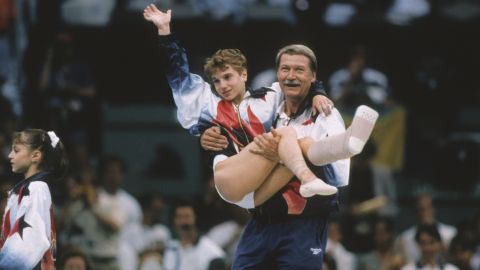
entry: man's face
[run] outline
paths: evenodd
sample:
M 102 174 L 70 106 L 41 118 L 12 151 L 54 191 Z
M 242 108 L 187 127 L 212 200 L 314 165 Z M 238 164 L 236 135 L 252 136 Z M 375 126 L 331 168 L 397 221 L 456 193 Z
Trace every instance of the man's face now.
M 365 67 L 366 61 L 365 63 L 365 58 L 361 56 L 356 56 L 358 57 L 354 57 L 349 64 L 349 69 L 352 75 L 355 76 L 359 76 L 362 71 Z
M 441 242 L 436 239 L 428 234 L 426 233 L 422 233 L 419 238 L 418 245 L 420 249 L 423 259 L 427 261 L 433 259 L 437 256 L 441 249 Z
M 66 261 L 63 269 L 68 270 L 83 270 L 87 269 L 85 260 L 81 257 L 79 256 L 75 256 L 77 257 L 72 257 L 70 258 Z
M 195 226 L 195 213 L 193 209 L 193 208 L 186 206 L 178 207 L 175 211 L 174 222 L 176 230 L 180 233 L 183 232 L 192 230 Z
M 216 91 L 224 100 L 232 101 L 237 104 L 241 102 L 245 93 L 246 88 L 245 85 L 247 78 L 247 74 L 246 70 L 239 72 L 234 69 L 228 64 L 226 70 L 217 70 L 212 76 L 212 80 Z
M 379 247 L 384 247 L 390 245 L 391 242 L 393 237 L 392 233 L 389 231 L 386 224 L 382 222 L 378 222 L 375 226 L 374 233 L 374 240 L 375 244 Z
M 434 221 L 434 207 L 431 198 L 426 196 L 423 196 L 417 200 L 417 214 L 419 219 L 421 223 L 428 224 L 432 224 Z
M 295 55 L 283 54 L 280 59 L 278 68 L 277 73 L 277 77 L 281 88 L 284 94 L 287 99 L 289 98 L 299 100 L 303 100 L 307 95 L 309 91 L 311 85 L 315 80 L 316 76 L 314 72 L 310 69 L 310 62 L 309 58 L 303 55 L 299 54 Z
M 120 186 L 122 182 L 124 177 L 124 173 L 123 169 L 121 165 L 115 162 L 108 164 L 106 168 L 105 169 L 103 177 L 104 177 L 103 182 L 104 180 L 104 187 L 108 190 L 112 191 L 116 191 Z

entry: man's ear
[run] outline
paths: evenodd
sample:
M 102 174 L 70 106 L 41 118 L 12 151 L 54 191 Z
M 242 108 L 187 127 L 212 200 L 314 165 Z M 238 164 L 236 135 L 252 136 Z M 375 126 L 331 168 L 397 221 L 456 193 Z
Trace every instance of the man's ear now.
M 32 162 L 37 164 L 40 163 L 40 162 L 42 158 L 42 152 L 39 150 L 33 150 L 31 156 L 31 158 Z

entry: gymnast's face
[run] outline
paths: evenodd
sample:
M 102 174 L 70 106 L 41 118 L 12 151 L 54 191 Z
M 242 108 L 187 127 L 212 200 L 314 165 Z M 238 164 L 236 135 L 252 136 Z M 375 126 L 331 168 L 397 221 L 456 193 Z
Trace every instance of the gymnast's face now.
M 12 168 L 12 172 L 22 174 L 32 174 L 27 172 L 32 169 L 32 165 L 40 162 L 39 155 L 40 157 L 40 150 L 32 150 L 28 144 L 19 142 L 14 142 L 11 151 L 8 156 Z
M 228 64 L 224 70 L 218 70 L 212 74 L 212 79 L 216 92 L 225 100 L 231 101 L 235 104 L 239 104 L 242 100 L 246 90 L 247 71 L 245 70 L 239 72 L 231 67 Z

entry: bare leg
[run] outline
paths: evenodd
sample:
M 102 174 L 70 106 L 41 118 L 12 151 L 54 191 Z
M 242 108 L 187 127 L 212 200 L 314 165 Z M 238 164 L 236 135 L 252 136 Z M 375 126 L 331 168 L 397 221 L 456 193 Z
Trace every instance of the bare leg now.
M 237 202 L 241 200 L 245 195 L 258 189 L 267 178 L 277 164 L 276 162 L 269 160 L 260 155 L 257 155 L 250 152 L 256 145 L 251 143 L 244 149 L 235 155 L 230 157 L 216 165 L 214 175 L 215 183 L 218 190 L 224 198 L 230 201 Z M 302 183 L 301 192 L 302 196 L 309 197 L 316 194 L 323 195 L 330 195 L 337 192 L 337 188 L 327 184 L 315 176 L 305 163 L 297 138 L 295 130 L 289 127 L 285 127 L 277 130 L 280 136 L 280 141 L 278 147 L 279 156 L 285 164 L 299 179 Z
M 337 188 L 327 184 L 316 176 L 308 167 L 302 154 L 301 148 L 298 143 L 296 132 L 292 127 L 283 127 L 277 130 L 277 132 L 281 137 L 278 147 L 278 151 L 280 158 L 284 163 L 286 167 L 292 171 L 302 183 L 300 190 L 301 195 L 305 197 L 310 197 L 317 194 L 320 195 L 331 195 L 337 193 Z
M 247 194 L 256 190 L 265 180 L 277 164 L 278 163 L 264 158 L 263 156 L 251 153 L 250 150 L 257 146 L 253 143 L 251 143 L 237 154 L 226 159 L 217 164 L 214 169 L 214 178 L 217 189 L 226 200 L 234 202 L 238 202 Z
M 376 121 L 378 117 L 378 113 L 374 110 L 364 105 L 358 107 L 351 125 L 344 133 L 336 134 L 317 141 L 307 140 L 301 143 L 303 152 L 312 163 L 318 166 L 330 163 L 342 159 L 349 158 L 361 152 L 370 135 L 373 130 Z
M 254 200 L 255 206 L 261 205 L 270 198 L 276 193 L 284 187 L 291 179 L 294 175 L 288 168 L 282 165 L 277 165 L 273 170 L 267 177 L 260 187 L 255 191 L 254 196 Z
M 308 154 L 309 160 L 316 165 L 327 164 L 340 159 L 348 158 L 361 152 L 372 131 L 379 113 L 366 106 L 360 106 L 357 110 L 351 125 L 347 131 L 341 134 L 333 135 L 315 142 L 310 138 L 302 139 L 299 146 L 295 130 L 288 127 L 284 127 L 277 130 L 281 137 L 278 148 L 279 157 L 284 163 L 299 179 L 302 183 L 300 193 L 306 198 L 316 194 L 329 195 L 336 193 L 337 189 L 317 178 L 307 166 L 301 152 Z M 253 154 L 248 150 L 256 147 L 250 144 L 238 154 L 219 163 L 215 169 L 215 182 L 220 193 L 228 200 L 236 202 L 240 200 L 248 193 L 256 191 L 254 196 L 256 201 L 260 201 L 271 196 L 288 182 L 289 178 L 280 174 L 277 182 L 272 173 L 277 163 L 269 160 L 260 155 Z M 269 178 L 274 179 L 264 185 L 261 185 Z

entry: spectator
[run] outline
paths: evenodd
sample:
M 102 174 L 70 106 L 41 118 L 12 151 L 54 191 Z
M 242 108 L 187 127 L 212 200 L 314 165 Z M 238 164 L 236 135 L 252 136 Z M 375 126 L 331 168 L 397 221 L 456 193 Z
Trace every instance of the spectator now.
M 150 248 L 146 250 L 140 254 L 139 262 L 139 266 L 138 270 L 161 270 L 164 268 L 162 267 L 163 261 L 163 249 L 159 247 L 155 247 L 157 248 Z
M 404 265 L 405 261 L 401 254 L 395 249 L 394 245 L 395 233 L 393 220 L 389 217 L 379 216 L 376 221 L 374 227 L 374 251 L 359 256 L 358 265 L 357 270 L 398 270 Z
M 171 233 L 169 228 L 164 225 L 163 215 L 165 204 L 163 197 L 158 194 L 149 194 L 142 197 L 141 203 L 143 215 L 142 223 L 140 224 L 135 223 L 127 228 L 125 234 L 128 235 L 134 235 L 135 237 L 130 238 L 130 244 L 138 254 L 143 254 L 144 257 L 151 252 L 156 251 L 163 250 L 166 244 L 171 238 Z
M 226 269 L 224 260 L 225 258 L 225 253 L 220 247 L 207 237 L 200 235 L 197 227 L 195 210 L 192 204 L 187 202 L 178 202 L 173 209 L 173 223 L 174 229 L 177 234 L 179 239 L 170 241 L 165 251 L 164 258 L 164 270 L 171 270 L 176 269 L 181 270 L 203 270 Z
M 332 218 L 328 225 L 328 238 L 326 248 L 327 253 L 331 259 L 335 262 L 335 266 L 337 270 L 351 270 L 355 269 L 356 261 L 356 256 L 345 248 L 342 243 L 343 238 L 342 229 L 340 224 L 340 220 Z M 327 262 L 329 260 L 324 258 Z
M 345 217 L 345 221 L 343 225 L 345 236 L 344 244 L 346 248 L 355 253 L 368 253 L 373 251 L 375 247 L 374 244 L 375 224 L 378 214 L 382 214 L 395 215 L 392 209 L 396 209 L 396 205 L 395 201 L 396 195 L 394 189 L 386 189 L 384 183 L 387 181 L 382 173 L 373 165 L 372 160 L 376 152 L 376 146 L 372 141 L 368 141 L 363 152 L 351 159 L 350 185 L 345 194 L 349 207 Z
M 143 214 L 139 203 L 136 198 L 120 187 L 123 181 L 126 168 L 126 164 L 124 160 L 117 156 L 107 156 L 102 161 L 100 165 L 100 186 L 98 192 L 98 207 L 102 213 L 110 216 L 118 226 L 120 231 L 120 251 L 118 255 L 118 260 L 122 270 L 131 270 L 136 269 L 138 262 L 138 255 L 130 243 L 134 242 L 138 235 L 129 234 L 131 226 L 140 226 Z
M 435 210 L 431 196 L 425 193 L 423 193 L 418 195 L 416 201 L 417 223 L 401 233 L 398 237 L 399 244 L 408 261 L 418 261 L 420 258 L 420 251 L 415 241 L 415 236 L 419 226 L 427 224 L 436 226 L 441 237 L 442 247 L 441 251 L 446 252 L 452 238 L 456 235 L 457 231 L 456 228 L 450 225 L 437 221 L 435 217 Z
M 327 25 L 336 27 L 349 25 L 354 16 L 358 13 L 358 9 L 354 2 L 355 1 L 330 1 L 330 3 L 325 7 L 324 20 Z
M 393 24 L 403 26 L 407 26 L 416 20 L 417 20 L 430 14 L 431 10 L 430 1 L 426 0 L 394 0 L 388 11 L 386 15 L 387 21 Z
M 79 190 L 85 185 L 89 185 L 93 187 L 94 183 L 97 178 L 95 168 L 90 160 L 91 158 L 86 145 L 79 142 L 75 142 L 70 144 L 68 148 L 70 160 L 70 166 L 69 171 L 71 176 L 65 181 L 53 187 L 53 197 L 57 207 L 62 207 L 78 194 Z
M 383 105 L 387 100 L 389 87 L 387 76 L 382 72 L 367 66 L 367 54 L 366 49 L 362 46 L 356 46 L 353 50 L 348 66 L 335 71 L 329 78 L 330 96 L 337 106 L 344 106 L 348 108 L 355 108 L 360 105 L 363 104 L 376 107 L 379 105 Z
M 61 8 L 60 6 L 62 20 L 65 24 L 73 26 L 94 27 L 106 27 L 110 23 L 112 14 L 116 5 L 117 1 L 111 0 L 96 1 L 94 0 L 67 0 L 61 2 Z
M 478 260 L 475 256 L 476 244 L 473 235 L 467 234 L 468 233 L 459 232 L 452 240 L 449 247 L 449 254 L 453 264 L 461 270 L 472 270 L 479 269 Z
M 392 203 L 395 203 L 396 196 L 395 181 L 394 173 L 402 169 L 403 165 L 407 115 L 405 108 L 395 102 L 390 92 L 390 86 L 388 78 L 386 74 L 370 66 L 368 60 L 367 49 L 363 46 L 357 46 L 352 49 L 351 57 L 347 66 L 336 71 L 330 76 L 329 80 L 330 96 L 335 103 L 335 106 L 340 109 L 347 125 L 350 122 L 354 108 L 361 104 L 366 104 L 371 106 L 379 112 L 379 118 L 371 137 L 376 146 L 376 152 L 371 161 L 376 175 L 376 192 L 389 193 L 382 195 L 387 195 Z M 394 204 L 389 204 L 385 210 L 392 215 L 396 214 L 397 209 Z
M 417 227 L 415 235 L 415 241 L 420 251 L 420 256 L 418 260 L 412 261 L 400 269 L 403 270 L 425 270 L 430 269 L 437 270 L 435 269 L 450 270 L 459 270 L 456 266 L 446 262 L 442 252 L 443 246 L 441 236 L 435 224 L 422 224 Z
M 206 236 L 214 242 L 224 250 L 226 254 L 226 263 L 229 269 L 232 263 L 233 257 L 235 253 L 241 235 L 250 217 L 247 211 L 244 211 L 244 209 L 237 207 L 229 207 L 233 217 L 230 219 L 214 226 L 207 232 Z
M 325 254 L 323 262 L 322 270 L 337 270 L 336 263 L 335 259 L 327 253 L 328 254 Z
M 234 213 L 232 209 L 236 207 L 235 206 L 227 202 L 220 197 L 217 192 L 215 185 L 213 176 L 210 176 L 205 184 L 204 191 L 202 195 L 200 207 L 195 208 L 198 212 L 197 224 L 200 231 L 205 233 L 215 226 L 234 219 L 233 213 Z
M 59 267 L 59 270 L 92 270 L 91 266 L 87 258 L 86 254 L 82 251 L 81 250 L 71 249 L 73 250 L 69 250 L 62 256 Z
M 43 94 L 46 100 L 46 108 L 49 113 L 49 126 L 59 130 L 68 137 L 69 141 L 77 141 L 82 140 L 86 142 L 89 152 L 94 153 L 97 151 L 95 142 L 98 138 L 99 122 L 99 102 L 92 69 L 90 65 L 85 59 L 76 46 L 74 36 L 68 32 L 62 32 L 57 35 L 55 43 L 48 50 L 47 57 L 42 70 L 39 83 L 39 89 Z
M 59 232 L 60 248 L 63 249 L 70 247 L 75 247 L 85 251 L 92 264 L 92 268 L 96 270 L 119 270 L 119 266 L 117 256 L 119 252 L 120 238 L 120 226 L 111 213 L 105 211 L 99 204 L 97 190 L 91 183 L 78 181 L 71 176 L 68 180 L 70 189 L 69 190 L 70 199 L 63 208 L 59 215 Z

